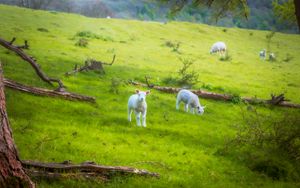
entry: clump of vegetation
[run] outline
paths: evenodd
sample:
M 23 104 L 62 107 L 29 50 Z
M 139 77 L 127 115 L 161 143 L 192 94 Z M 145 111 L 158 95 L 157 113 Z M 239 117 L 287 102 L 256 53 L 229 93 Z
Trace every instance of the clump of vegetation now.
M 43 32 L 49 32 L 49 30 L 45 28 L 37 28 L 38 31 Z
M 167 85 L 173 85 L 180 86 L 184 86 L 189 88 L 196 84 L 199 80 L 199 75 L 196 71 L 192 69 L 192 65 L 194 64 L 194 61 L 190 59 L 182 59 L 180 58 L 181 63 L 182 61 L 182 66 L 177 72 L 177 76 L 170 76 L 162 80 L 163 83 Z
M 196 84 L 198 82 L 199 78 L 199 74 L 194 70 L 192 70 L 192 66 L 194 63 L 194 61 L 190 59 L 180 59 L 182 63 L 182 67 L 178 70 L 179 80 L 178 79 L 179 84 L 184 85 L 192 86 Z
M 232 94 L 231 101 L 232 103 L 237 104 L 241 102 L 242 100 L 241 96 L 238 94 Z
M 115 94 L 119 94 L 119 88 L 122 82 L 123 81 L 119 78 L 113 77 L 111 80 L 110 90 L 109 91 Z
M 291 54 L 287 53 L 285 59 L 284 57 L 283 62 L 287 62 L 288 63 L 289 62 L 294 58 Z
M 250 31 L 249 36 L 253 36 L 253 32 L 251 32 Z
M 229 152 L 229 148 L 233 152 L 237 152 L 241 159 L 248 164 L 249 168 L 253 170 L 264 174 L 276 180 L 286 180 L 287 178 L 298 179 L 300 178 L 300 168 L 299 164 L 300 154 L 300 118 L 299 114 L 286 113 L 283 117 L 273 117 L 259 113 L 253 106 L 248 106 L 246 110 L 242 109 L 242 121 L 236 126 L 237 130 L 236 137 L 227 142 L 227 143 L 223 151 Z
M 166 46 L 172 48 L 172 51 L 175 52 L 179 53 L 179 48 L 181 44 L 182 43 L 178 42 L 166 41 L 165 44 Z
M 203 83 L 201 87 L 201 89 L 204 89 L 210 91 L 217 91 L 224 92 L 225 90 L 223 87 L 219 86 L 213 86 L 212 84 L 208 83 L 209 84 Z
M 225 27 L 224 29 L 221 30 L 226 33 L 228 31 Z
M 84 38 L 79 38 L 77 42 L 75 44 L 76 46 L 83 47 L 87 47 L 88 45 L 88 40 Z
M 76 38 L 77 37 L 83 38 L 98 39 L 105 41 L 113 41 L 113 39 L 111 37 L 107 36 L 99 35 L 94 33 L 90 31 L 79 31 L 81 32 L 77 32 L 74 37 Z

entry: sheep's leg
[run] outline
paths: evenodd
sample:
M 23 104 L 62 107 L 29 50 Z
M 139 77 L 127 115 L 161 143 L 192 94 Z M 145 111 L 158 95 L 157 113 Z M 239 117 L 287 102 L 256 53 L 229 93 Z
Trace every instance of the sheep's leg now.
M 132 109 L 128 108 L 128 121 L 131 122 Z
M 135 110 L 136 121 L 138 126 L 141 126 L 140 119 L 141 112 L 140 114 L 140 112 L 136 112 Z
M 191 113 L 194 114 L 195 114 L 194 108 L 191 108 Z
M 185 112 L 188 112 L 188 106 L 190 105 L 186 104 L 185 105 Z
M 146 127 L 146 111 L 142 113 L 142 126 L 145 127 Z
M 176 105 L 176 110 L 179 110 L 180 102 L 177 98 Z

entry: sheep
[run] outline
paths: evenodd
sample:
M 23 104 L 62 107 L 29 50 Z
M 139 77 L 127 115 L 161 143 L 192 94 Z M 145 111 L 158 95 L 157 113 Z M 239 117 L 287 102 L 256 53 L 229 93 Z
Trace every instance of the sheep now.
M 134 112 L 136 117 L 136 121 L 138 126 L 141 126 L 140 117 L 141 113 L 142 115 L 142 126 L 145 127 L 146 127 L 146 116 L 147 110 L 146 95 L 150 94 L 150 91 L 145 91 L 147 92 L 136 90 L 136 94 L 134 94 L 129 97 L 128 104 L 128 121 L 132 122 L 131 121 L 131 115 L 134 110 Z
M 177 96 L 176 105 L 176 109 L 178 110 L 181 101 L 185 103 L 185 111 L 188 112 L 188 108 L 190 107 L 193 114 L 195 114 L 194 109 L 197 108 L 197 112 L 200 116 L 201 115 L 205 112 L 204 111 L 205 106 L 201 106 L 198 96 L 191 92 L 191 91 L 185 89 L 181 89 L 183 90 L 180 90 Z
M 261 50 L 259 54 L 260 58 L 260 59 L 265 60 L 266 56 L 266 50 L 264 49 L 262 50 Z
M 210 51 L 210 54 L 219 52 L 224 53 L 226 52 L 227 48 L 225 43 L 223 42 L 217 42 L 213 44 Z
M 275 61 L 276 59 L 276 57 L 274 53 L 270 53 L 269 56 L 269 60 L 271 61 Z

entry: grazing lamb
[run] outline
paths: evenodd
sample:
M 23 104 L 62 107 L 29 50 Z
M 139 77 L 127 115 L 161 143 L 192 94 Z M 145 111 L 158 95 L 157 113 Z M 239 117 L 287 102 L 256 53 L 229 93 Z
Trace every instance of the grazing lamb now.
M 276 57 L 274 53 L 270 53 L 269 56 L 269 60 L 271 61 L 275 61 L 276 59 Z
M 141 126 L 140 120 L 140 116 L 142 113 L 142 126 L 146 127 L 146 114 L 147 110 L 146 95 L 150 94 L 150 91 L 143 92 L 143 91 L 136 90 L 136 94 L 131 95 L 128 101 L 128 119 L 131 123 L 131 115 L 133 110 L 134 112 L 136 117 L 137 125 L 140 126 Z
M 197 113 L 201 115 L 204 113 L 204 109 L 205 107 L 201 105 L 199 101 L 198 96 L 191 92 L 191 91 L 183 89 L 184 90 L 180 90 L 177 96 L 176 107 L 177 111 L 179 108 L 179 106 L 181 101 L 184 102 L 185 106 L 185 111 L 188 112 L 188 109 L 190 106 L 191 110 L 191 111 L 194 115 L 194 111 L 195 107 L 197 109 Z
M 213 44 L 210 51 L 210 54 L 219 52 L 224 53 L 226 52 L 227 48 L 225 43 L 223 42 L 217 42 Z
M 265 60 L 266 56 L 266 50 L 264 49 L 262 50 L 261 50 L 259 54 L 260 58 L 260 59 Z

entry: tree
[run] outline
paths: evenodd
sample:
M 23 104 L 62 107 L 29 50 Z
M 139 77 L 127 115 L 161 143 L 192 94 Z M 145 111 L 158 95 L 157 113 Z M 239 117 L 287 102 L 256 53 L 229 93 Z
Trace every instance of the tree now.
M 220 18 L 225 16 L 229 14 L 238 15 L 243 15 L 247 19 L 250 11 L 248 7 L 248 1 L 246 0 L 178 0 L 174 1 L 170 0 L 158 0 L 160 1 L 169 4 L 171 8 L 171 13 L 174 14 L 178 12 L 184 8 L 186 6 L 191 5 L 195 7 L 209 7 L 213 12 L 217 22 L 219 18 Z M 296 18 L 299 30 L 300 32 L 300 0 L 288 0 L 286 1 L 282 4 L 278 4 L 278 1 L 276 0 L 274 4 L 277 5 L 275 9 L 275 14 L 277 11 L 277 15 L 278 15 L 284 19 L 287 18 L 291 21 L 292 19 Z M 291 16 L 295 14 L 295 17 Z
M 272 3 L 274 11 L 276 16 L 278 16 L 279 20 L 282 22 L 287 22 L 291 24 L 293 24 L 297 23 L 297 16 L 296 18 L 297 12 L 297 6 L 296 4 L 300 1 L 294 0 L 288 0 L 282 3 L 278 2 L 278 0 L 276 0 Z M 298 19 L 298 25 L 300 24 L 300 22 L 299 24 L 300 19 Z M 298 9 L 298 13 L 299 15 L 299 11 Z M 296 9 L 296 13 L 295 11 Z
M 16 149 L 12 135 L 12 132 L 9 124 L 8 117 L 6 110 L 6 106 L 4 90 L 3 75 L 1 64 L 0 65 L 0 116 L 1 120 L 0 125 L 0 187 L 14 188 L 25 187 L 34 187 L 34 184 L 26 174 L 23 168 Z

